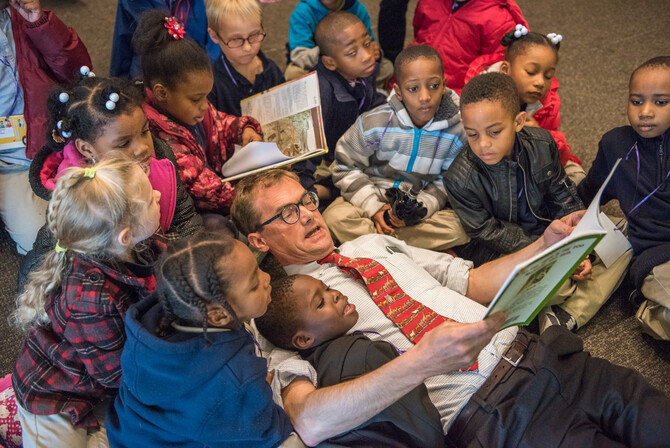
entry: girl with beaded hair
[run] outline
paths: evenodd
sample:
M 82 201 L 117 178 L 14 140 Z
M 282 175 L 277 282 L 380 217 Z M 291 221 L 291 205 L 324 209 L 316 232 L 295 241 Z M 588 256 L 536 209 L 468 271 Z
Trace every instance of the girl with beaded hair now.
M 126 318 L 127 341 L 122 361 L 123 375 L 120 391 L 108 416 L 107 434 L 111 445 L 117 447 L 146 446 L 225 446 L 276 447 L 287 438 L 292 430 L 287 415 L 272 399 L 272 392 L 265 380 L 268 376 L 266 360 L 261 357 L 248 326 L 249 320 L 263 315 L 270 300 L 270 276 L 259 269 L 254 256 L 246 246 L 226 232 L 199 232 L 186 239 L 171 243 L 156 270 L 157 286 L 156 294 L 132 307 Z
M 521 110 L 526 112 L 526 126 L 541 127 L 549 131 L 557 144 L 561 163 L 570 179 L 577 185 L 585 176 L 585 172 L 581 165 L 581 161 L 572 153 L 564 134 L 558 130 L 560 123 L 560 98 L 558 94 L 558 82 L 555 77 L 556 68 L 558 61 L 558 50 L 563 39 L 560 34 L 552 33 L 545 35 L 530 31 L 523 24 L 518 24 L 503 36 L 500 42 L 505 49 L 504 53 L 500 52 L 480 56 L 471 63 L 465 77 L 465 83 L 481 73 L 500 72 L 512 77 L 519 93 Z
M 153 261 L 163 245 L 150 239 L 159 227 L 160 216 L 159 203 L 161 193 L 153 189 L 145 173 L 137 163 L 123 159 L 109 159 L 87 167 L 70 167 L 58 180 L 47 209 L 47 225 L 57 242 L 40 267 L 29 275 L 25 290 L 17 299 L 17 309 L 12 317 L 15 324 L 27 332 L 12 378 L 22 429 L 24 447 L 79 447 L 94 442 L 107 443 L 103 425 L 106 397 L 116 392 L 121 379 L 120 356 L 125 341 L 124 318 L 128 306 L 154 291 Z
M 96 77 L 85 65 L 81 70 L 81 77 L 72 85 L 55 90 L 49 97 L 47 104 L 51 117 L 50 131 L 52 138 L 36 155 L 30 167 L 30 182 L 36 195 L 48 201 L 59 179 L 67 169 L 74 166 L 86 167 L 105 157 L 122 155 L 137 161 L 148 173 L 149 179 L 154 188 L 161 192 L 161 231 L 169 239 L 187 236 L 202 228 L 202 219 L 196 212 L 192 201 L 176 173 L 176 162 L 171 147 L 163 140 L 153 137 L 149 130 L 149 124 L 142 108 L 144 98 L 142 88 L 127 80 Z M 39 232 L 34 248 L 22 262 L 19 274 L 19 290 L 21 290 L 27 274 L 38 266 L 46 253 L 54 247 L 55 241 L 45 225 Z

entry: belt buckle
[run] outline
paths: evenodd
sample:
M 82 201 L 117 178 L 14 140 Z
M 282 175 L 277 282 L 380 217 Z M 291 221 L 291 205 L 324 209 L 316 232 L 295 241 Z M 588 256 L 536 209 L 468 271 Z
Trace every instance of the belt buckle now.
M 524 353 L 522 350 L 520 353 L 516 351 L 510 354 L 510 351 L 517 342 L 513 341 L 507 348 L 503 354 L 502 358 L 514 367 L 517 367 L 520 362 L 524 358 Z M 515 357 L 517 359 L 512 359 Z

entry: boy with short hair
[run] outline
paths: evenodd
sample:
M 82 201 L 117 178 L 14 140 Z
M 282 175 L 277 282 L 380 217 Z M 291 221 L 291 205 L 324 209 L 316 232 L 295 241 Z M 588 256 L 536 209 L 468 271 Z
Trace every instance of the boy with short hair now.
M 301 0 L 295 8 L 290 18 L 289 29 L 289 62 L 284 74 L 287 80 L 295 79 L 307 73 L 318 63 L 319 51 L 320 49 L 314 38 L 316 25 L 329 13 L 340 11 L 348 12 L 357 16 L 364 24 L 371 38 L 376 60 L 380 63 L 380 72 L 377 77 L 381 81 L 386 81 L 390 78 L 392 70 L 390 61 L 381 58 L 379 47 L 375 41 L 368 12 L 364 5 L 358 0 Z
M 292 275 L 273 282 L 271 295 L 272 299 L 265 314 L 254 321 L 260 333 L 276 346 L 289 350 L 297 350 L 317 371 L 318 387 L 326 387 L 354 379 L 374 370 L 398 356 L 397 350 L 389 343 L 382 341 L 372 341 L 360 332 L 346 335 L 358 321 L 358 310 L 338 291 L 327 287 L 323 282 L 306 275 Z M 393 404 L 359 427 L 330 439 L 326 442 L 340 446 L 381 446 L 444 447 L 444 438 L 439 413 L 429 399 L 426 387 L 422 384 L 409 392 Z
M 635 255 L 629 271 L 636 288 L 633 296 L 641 295 L 644 300 L 636 315 L 645 332 L 657 339 L 670 340 L 670 190 L 667 186 L 670 173 L 670 157 L 667 153 L 670 139 L 670 55 L 649 59 L 632 73 L 629 84 L 628 119 L 631 125 L 613 129 L 602 137 L 596 157 L 585 179 L 578 187 L 578 192 L 583 201 L 591 201 L 618 158 L 623 159 L 601 197 L 603 204 L 616 198 L 628 222 L 628 237 Z
M 461 115 L 468 142 L 449 169 L 444 181 L 452 205 L 472 241 L 458 255 L 480 264 L 518 250 L 535 241 L 552 221 L 584 208 L 573 183 L 567 176 L 560 162 L 555 140 L 548 131 L 537 127 L 525 127 L 525 112 L 521 112 L 518 93 L 512 77 L 497 72 L 475 76 L 463 89 L 461 95 Z M 563 302 L 560 306 L 549 307 L 540 316 L 541 331 L 553 324 L 560 324 L 573 331 L 582 326 L 596 313 L 622 280 L 631 255 L 629 250 L 608 269 L 600 262 L 593 264 L 587 259 L 554 297 L 552 304 Z
M 387 103 L 360 116 L 355 123 L 342 137 L 336 146 L 333 179 L 342 194 L 322 214 L 333 234 L 341 243 L 369 233 L 392 234 L 414 246 L 428 249 L 443 250 L 466 243 L 468 239 L 452 209 L 444 209 L 447 204 L 447 195 L 442 182 L 442 175 L 463 147 L 466 139 L 460 120 L 457 95 L 446 87 L 441 58 L 433 48 L 423 45 L 407 47 L 398 56 L 395 63 L 396 91 Z
M 221 49 L 221 55 L 213 62 L 214 83 L 213 88 L 208 97 L 209 101 L 220 111 L 238 116 L 242 116 L 240 101 L 284 82 L 284 77 L 276 63 L 266 57 L 259 48 L 266 35 L 262 23 L 262 13 L 258 0 L 205 0 L 209 36 Z
M 294 170 L 299 174 L 301 184 L 308 190 L 315 190 L 323 202 L 338 196 L 337 190 L 332 186 L 329 169 L 334 158 L 333 154 L 338 140 L 355 121 L 359 115 L 384 103 L 387 99 L 375 89 L 375 59 L 376 51 L 372 39 L 363 22 L 353 14 L 343 11 L 330 13 L 318 23 L 313 36 L 322 53 L 316 68 L 318 76 L 323 121 L 326 125 L 324 130 L 329 152 L 323 156 L 309 159 L 294 166 Z M 314 181 L 317 172 L 318 182 Z

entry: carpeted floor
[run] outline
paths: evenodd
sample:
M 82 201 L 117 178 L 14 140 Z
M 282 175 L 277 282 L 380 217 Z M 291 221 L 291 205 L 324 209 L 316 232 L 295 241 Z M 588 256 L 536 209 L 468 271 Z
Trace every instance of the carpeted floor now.
M 635 67 L 651 57 L 670 53 L 670 10 L 667 0 L 564 0 L 560 2 L 543 2 L 528 0 L 518 0 L 532 29 L 543 33 L 558 32 L 564 36 L 560 52 L 561 59 L 556 73 L 561 85 L 563 129 L 575 153 L 588 169 L 595 155 L 598 142 L 603 133 L 614 127 L 626 124 L 627 79 Z M 624 283 L 596 317 L 579 332 L 588 350 L 615 363 L 639 370 L 650 382 L 670 395 L 670 343 L 656 341 L 640 333 L 633 316 L 635 310 L 626 302 L 630 288 Z M 100 74 L 108 73 L 116 2 L 109 0 L 42 0 L 43 7 L 54 10 L 67 23 L 77 29 L 92 55 L 95 71 Z M 283 67 L 285 63 L 285 46 L 290 13 L 299 0 L 284 0 L 277 3 L 263 5 L 267 38 L 263 44 L 264 53 Z M 0 258 L 3 268 L 0 272 L 0 316 L 7 316 L 13 306 L 18 258 L 6 233 L 0 231 Z M 0 329 L 3 343 L 0 347 L 0 374 L 11 371 L 20 342 L 20 335 L 8 328 L 6 319 L 1 318 Z M 362 0 L 371 13 L 375 31 L 379 0 Z M 411 0 L 408 16 L 407 42 L 411 41 L 411 21 L 417 0 Z M 620 213 L 614 205 L 605 209 L 610 214 Z

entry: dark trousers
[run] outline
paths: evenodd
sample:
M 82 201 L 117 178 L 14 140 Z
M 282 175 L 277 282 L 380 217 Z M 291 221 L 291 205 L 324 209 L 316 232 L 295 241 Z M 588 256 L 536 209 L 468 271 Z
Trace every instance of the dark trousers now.
M 584 351 L 581 339 L 560 326 L 551 326 L 542 336 L 532 335 L 529 347 L 519 365 L 508 372 L 488 396 L 476 393 L 465 406 L 460 415 L 471 415 L 460 434 L 447 434 L 452 445 L 460 447 L 625 447 L 666 447 L 670 445 L 670 399 L 652 386 L 636 371 L 614 365 L 605 360 L 591 357 Z
M 379 43 L 386 58 L 393 62 L 398 55 L 403 50 L 406 30 L 406 17 L 409 0 L 381 0 L 378 21 L 378 25 Z

